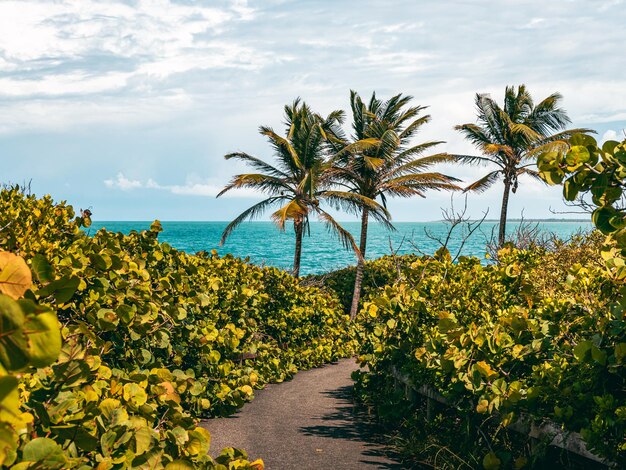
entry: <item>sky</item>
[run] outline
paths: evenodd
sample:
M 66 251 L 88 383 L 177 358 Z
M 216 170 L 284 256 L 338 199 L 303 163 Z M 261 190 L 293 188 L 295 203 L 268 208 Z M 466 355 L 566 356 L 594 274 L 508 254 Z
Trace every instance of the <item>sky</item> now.
M 251 192 L 232 193 L 217 200 L 215 196 L 234 174 L 247 171 L 244 165 L 223 159 L 224 154 L 240 150 L 272 161 L 272 150 L 257 129 L 262 124 L 282 130 L 283 106 L 299 96 L 323 115 L 335 109 L 348 110 L 349 89 L 386 98 L 398 93 L 408 94 L 433 117 L 414 141 L 444 140 L 437 152 L 477 153 L 452 126 L 475 121 L 474 96 L 479 91 L 501 101 L 505 86 L 525 83 L 537 101 L 558 90 L 574 126 L 595 128 L 599 140 L 623 139 L 626 124 L 626 1 L 622 0 L 478 0 L 456 1 L 424 0 L 265 0 L 5 1 L 0 0 L 0 182 L 30 183 L 33 191 L 72 203 L 77 208 L 90 208 L 97 220 L 229 220 L 260 198 Z M 510 203 L 510 217 L 577 217 L 564 213 L 560 188 L 525 179 Z M 395 221 L 437 220 L 451 201 L 448 193 L 429 193 L 426 199 L 391 200 L 390 209 Z M 484 194 L 468 196 L 468 214 L 478 216 L 488 209 L 490 218 L 498 216 L 502 187 L 498 184 Z M 485 169 L 441 166 L 440 170 L 469 182 L 483 175 Z

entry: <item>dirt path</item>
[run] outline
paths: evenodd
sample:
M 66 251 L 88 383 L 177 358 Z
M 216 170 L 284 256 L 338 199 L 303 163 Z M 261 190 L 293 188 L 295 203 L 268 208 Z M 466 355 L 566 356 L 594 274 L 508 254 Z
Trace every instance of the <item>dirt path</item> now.
M 212 434 L 211 449 L 216 452 L 227 446 L 239 447 L 247 450 L 251 458 L 262 458 L 268 470 L 309 469 L 313 470 L 340 469 L 402 469 L 382 443 L 384 439 L 378 433 L 376 428 L 355 408 L 351 398 L 352 381 L 349 374 L 358 367 L 351 358 L 338 363 L 299 373 L 290 381 L 281 384 L 269 385 L 263 390 L 257 391 L 255 399 L 236 414 L 227 418 L 205 420 L 203 424 Z

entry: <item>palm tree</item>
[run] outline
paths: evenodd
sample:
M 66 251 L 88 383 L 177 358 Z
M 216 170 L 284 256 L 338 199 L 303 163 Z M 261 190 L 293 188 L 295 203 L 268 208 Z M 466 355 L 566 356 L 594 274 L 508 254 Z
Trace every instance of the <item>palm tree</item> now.
M 409 106 L 412 97 L 399 94 L 384 102 L 376 98 L 375 92 L 367 105 L 356 92 L 351 91 L 352 129 L 351 143 L 343 142 L 352 147 L 352 151 L 341 153 L 334 159 L 333 176 L 336 182 L 347 190 L 370 200 L 380 199 L 382 206 L 386 208 L 388 196 L 397 197 L 425 196 L 426 190 L 448 190 L 461 189 L 453 184 L 457 179 L 435 172 L 423 172 L 434 164 L 452 161 L 452 157 L 445 154 L 422 156 L 424 152 L 441 143 L 437 141 L 414 144 L 410 142 L 420 128 L 430 120 L 430 116 L 420 114 L 426 108 L 422 106 Z M 360 242 L 359 248 L 361 255 L 357 265 L 355 284 L 350 316 L 354 319 L 358 309 L 364 272 L 364 258 L 366 250 L 369 218 L 371 215 L 391 229 L 390 217 L 381 212 L 373 213 L 366 204 L 359 207 L 361 221 Z M 360 142 L 359 151 L 354 151 L 355 144 Z
M 245 162 L 259 172 L 236 175 L 217 197 L 235 188 L 252 188 L 266 194 L 267 198 L 253 205 L 238 216 L 224 230 L 220 244 L 224 243 L 233 230 L 245 220 L 257 218 L 270 208 L 279 208 L 270 216 L 283 232 L 288 221 L 293 223 L 296 240 L 292 275 L 299 277 L 303 235 L 310 230 L 309 222 L 312 215 L 316 215 L 333 232 L 337 234 L 346 248 L 352 248 L 359 258 L 360 253 L 352 236 L 326 211 L 320 207 L 320 202 L 326 202 L 336 208 L 343 208 L 354 211 L 357 206 L 363 205 L 378 214 L 385 211 L 377 203 L 359 195 L 333 189 L 328 173 L 329 165 L 327 159 L 328 152 L 344 139 L 341 127 L 343 120 L 343 111 L 333 111 L 326 119 L 311 111 L 305 103 L 296 98 L 292 105 L 285 106 L 286 136 L 280 136 L 268 127 L 260 126 L 260 133 L 266 136 L 274 150 L 276 166 L 243 152 L 227 154 L 226 159 L 238 159 Z M 359 148 L 359 143 L 342 149 L 337 158 Z
M 504 187 L 499 225 L 498 243 L 501 247 L 505 241 L 507 214 L 510 192 L 515 193 L 518 187 L 518 179 L 522 174 L 541 180 L 537 171 L 531 168 L 536 165 L 536 156 L 547 150 L 558 150 L 566 146 L 565 140 L 577 133 L 589 133 L 595 131 L 588 129 L 577 129 L 563 130 L 571 121 L 563 108 L 559 107 L 562 96 L 558 93 L 554 93 L 535 105 L 524 84 L 517 87 L 506 87 L 503 109 L 487 94 L 477 94 L 475 100 L 477 111 L 477 124 L 472 123 L 455 126 L 465 137 L 482 151 L 483 156 L 456 156 L 459 161 L 470 164 L 495 166 L 495 169 L 468 186 L 465 190 L 483 192 L 499 180 L 503 179 Z

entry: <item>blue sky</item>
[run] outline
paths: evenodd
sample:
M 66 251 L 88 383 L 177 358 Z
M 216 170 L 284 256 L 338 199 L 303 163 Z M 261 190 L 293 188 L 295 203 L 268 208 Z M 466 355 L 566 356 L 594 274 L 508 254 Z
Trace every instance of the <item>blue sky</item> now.
M 430 106 L 431 121 L 417 140 L 446 140 L 439 150 L 466 153 L 474 151 L 452 128 L 456 124 L 475 121 L 473 99 L 475 92 L 486 92 L 500 100 L 506 85 L 526 83 L 537 101 L 558 90 L 575 125 L 596 128 L 600 139 L 620 137 L 626 125 L 626 6 L 623 0 L 419 1 L 238 0 L 194 1 L 0 1 L 0 181 L 9 182 L 31 181 L 34 192 L 68 200 L 77 207 L 91 207 L 98 220 L 228 220 L 259 198 L 246 192 L 215 200 L 215 194 L 234 173 L 245 171 L 243 166 L 222 160 L 225 153 L 240 150 L 270 159 L 271 151 L 256 129 L 262 124 L 281 128 L 282 107 L 299 95 L 322 113 L 339 108 L 347 109 L 350 88 L 368 96 L 374 89 L 382 98 L 401 92 L 413 95 L 416 103 Z M 562 209 L 560 190 L 526 180 L 512 200 L 510 216 L 551 217 L 550 209 Z M 426 199 L 398 200 L 390 204 L 395 220 L 432 220 L 440 217 L 440 208 L 449 205 L 449 195 L 434 193 Z M 476 216 L 489 208 L 493 218 L 499 213 L 500 186 L 468 199 L 469 211 Z M 477 168 L 442 168 L 467 181 L 482 175 Z

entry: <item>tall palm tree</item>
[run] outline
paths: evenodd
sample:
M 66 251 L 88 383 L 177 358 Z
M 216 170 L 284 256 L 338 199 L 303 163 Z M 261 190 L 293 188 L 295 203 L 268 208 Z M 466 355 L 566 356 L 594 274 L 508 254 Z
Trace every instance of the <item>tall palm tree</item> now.
M 483 156 L 457 156 L 461 162 L 477 165 L 495 166 L 495 169 L 468 186 L 465 191 L 484 192 L 501 178 L 504 184 L 498 234 L 498 243 L 500 247 L 505 243 L 507 215 L 510 192 L 515 193 L 518 187 L 518 180 L 521 175 L 526 175 L 542 181 L 537 171 L 531 168 L 536 166 L 536 156 L 547 150 L 557 150 L 566 147 L 565 140 L 577 133 L 589 133 L 595 131 L 588 129 L 564 129 L 571 121 L 563 108 L 559 107 L 562 96 L 555 92 L 536 105 L 524 84 L 517 87 L 506 87 L 503 108 L 487 94 L 477 94 L 475 100 L 477 111 L 477 123 L 462 124 L 454 127 L 483 152 Z
M 423 171 L 435 164 L 452 161 L 453 158 L 445 154 L 421 156 L 428 150 L 442 142 L 435 141 L 416 144 L 410 142 L 420 128 L 430 120 L 430 115 L 420 115 L 426 107 L 409 105 L 413 97 L 399 94 L 386 101 L 379 100 L 374 92 L 366 105 L 355 91 L 351 91 L 352 127 L 353 131 L 350 141 L 343 143 L 352 147 L 352 151 L 340 153 L 333 161 L 333 178 L 348 191 L 371 200 L 379 200 L 386 209 L 387 197 L 399 197 L 424 196 L 427 190 L 446 190 L 461 189 L 454 185 L 457 179 L 437 172 Z M 359 207 L 361 222 L 359 249 L 362 257 L 358 260 L 353 297 L 350 314 L 354 319 L 358 309 L 364 272 L 364 258 L 366 250 L 369 218 L 371 215 L 391 229 L 390 217 L 380 212 L 374 214 L 366 204 Z M 354 147 L 356 143 L 360 143 L 358 152 Z
M 297 98 L 292 105 L 285 106 L 286 136 L 280 136 L 268 127 L 260 126 L 260 133 L 266 136 L 274 150 L 276 166 L 241 151 L 225 155 L 226 160 L 237 159 L 245 162 L 259 172 L 236 175 L 217 197 L 235 188 L 251 188 L 266 194 L 267 198 L 245 210 L 226 227 L 222 235 L 221 244 L 244 220 L 257 218 L 269 209 L 279 207 L 270 216 L 283 232 L 287 222 L 292 221 L 295 234 L 295 248 L 293 268 L 293 276 L 299 277 L 303 235 L 310 230 L 310 217 L 314 215 L 339 237 L 346 248 L 352 248 L 359 258 L 360 254 L 353 237 L 328 212 L 321 208 L 320 203 L 325 202 L 336 208 L 343 208 L 354 211 L 356 207 L 363 205 L 376 213 L 385 213 L 384 209 L 375 202 L 359 195 L 333 189 L 328 173 L 328 152 L 337 147 L 336 142 L 344 140 L 341 127 L 344 117 L 342 111 L 333 111 L 326 119 L 315 113 L 303 102 Z M 359 148 L 359 143 L 342 149 L 338 157 Z

